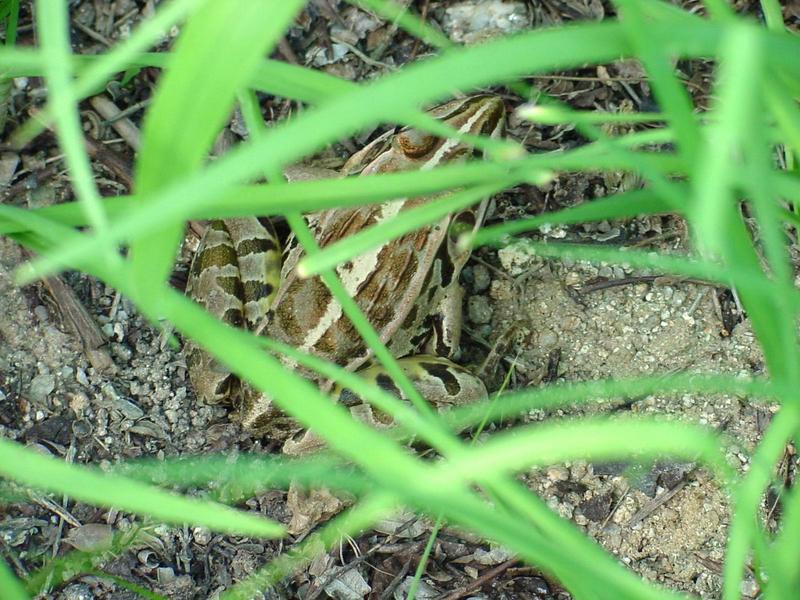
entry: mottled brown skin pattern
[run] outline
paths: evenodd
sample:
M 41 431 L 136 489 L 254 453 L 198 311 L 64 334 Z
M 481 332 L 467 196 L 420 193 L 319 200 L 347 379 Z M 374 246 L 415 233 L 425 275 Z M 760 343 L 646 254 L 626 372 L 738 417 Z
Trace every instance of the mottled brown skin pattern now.
M 409 233 L 366 252 L 337 268 L 338 276 L 394 356 L 401 357 L 425 351 L 439 356 L 414 356 L 400 362 L 423 397 L 446 404 L 486 397 L 484 383 L 445 358 L 458 347 L 462 293 L 457 277 L 469 254 L 456 251 L 448 236 L 449 216 L 436 224 Z M 303 251 L 291 243 L 281 270 L 274 232 L 251 216 L 212 223 L 194 259 L 187 292 L 217 316 L 354 370 L 370 359 L 359 334 L 318 277 L 301 279 L 295 270 Z M 203 351 L 189 345 L 186 351 L 190 377 L 199 397 L 208 403 L 231 399 L 238 405 L 239 419 L 249 430 L 281 441 L 293 435 L 298 426 L 274 407 L 270 399 L 240 382 Z M 344 172 L 358 172 L 363 160 L 370 160 L 361 175 L 425 169 L 467 157 L 470 147 L 454 139 L 444 140 L 416 130 L 406 130 L 392 136 L 384 135 L 348 161 Z M 308 216 L 309 225 L 318 244 L 325 247 L 402 212 L 432 201 L 434 197 L 403 198 L 373 206 L 334 210 Z M 501 131 L 505 108 L 497 97 L 476 97 L 444 104 L 428 113 L 463 133 L 496 135 Z M 482 224 L 486 201 L 451 218 L 476 228 Z M 373 367 L 363 372 L 365 377 L 387 377 Z M 287 368 L 297 368 L 287 359 Z
M 447 225 L 444 221 L 435 234 L 427 228 L 406 235 L 381 249 L 377 258 L 377 269 L 369 274 L 359 285 L 356 300 L 370 322 L 380 333 L 385 343 L 393 324 L 400 325 L 410 309 L 399 311 L 395 308 L 403 304 L 403 300 L 419 294 L 428 272 L 416 269 L 419 261 L 430 261 L 441 243 Z M 278 291 L 274 315 L 266 334 L 300 348 L 310 327 L 320 320 L 333 298 L 318 277 L 302 279 L 293 274 Z M 333 323 L 313 349 L 314 353 L 331 361 L 354 368 L 365 359 L 363 341 L 357 336 L 353 336 L 350 320 L 343 318 Z M 369 225 L 375 220 L 373 214 L 381 207 L 363 207 L 360 212 L 365 213 L 354 219 L 348 214 L 340 214 L 331 225 L 336 229 L 344 229 L 344 224 L 364 223 Z M 323 247 L 337 237 L 328 235 L 321 240 Z M 348 229 L 347 235 L 360 230 L 364 225 Z M 341 277 L 348 270 L 345 265 L 338 270 Z M 419 246 L 425 246 L 420 258 Z M 407 203 L 407 207 L 418 203 Z M 357 360 L 350 362 L 355 356 Z
M 452 276 L 452 264 L 434 267 L 437 254 L 445 239 L 450 221 L 448 217 L 438 223 L 407 234 L 383 246 L 377 257 L 376 268 L 361 280 L 354 295 L 358 305 L 386 344 L 403 324 L 414 327 L 408 318 L 412 311 L 427 315 L 441 299 L 435 294 L 426 297 L 422 293 L 425 288 L 439 289 L 444 274 Z M 335 301 L 319 278 L 301 279 L 292 270 L 284 279 L 276 297 L 274 314 L 266 330 L 268 335 L 296 347 L 302 347 L 307 332 L 320 322 L 330 303 Z M 393 141 L 394 151 L 382 154 L 363 171 L 362 175 L 422 169 L 446 141 L 413 129 L 396 135 Z M 326 333 L 309 349 L 315 354 L 351 369 L 357 368 L 369 358 L 363 342 L 346 317 L 331 323 Z M 328 211 L 317 224 L 317 242 L 322 247 L 356 233 L 380 220 L 385 204 Z M 444 153 L 438 162 L 453 162 L 465 157 L 470 151 L 468 146 L 458 143 Z M 401 212 L 431 201 L 431 197 L 395 200 L 402 205 Z M 497 127 L 503 111 L 495 109 L 498 118 L 487 120 L 483 128 L 474 133 L 491 134 Z M 457 116 L 447 119 L 450 125 L 458 129 L 473 113 L 467 107 L 461 120 Z M 432 111 L 434 116 L 446 118 L 453 105 L 461 106 L 461 102 L 453 102 Z M 401 356 L 419 350 L 407 342 L 405 347 L 393 349 Z M 340 278 L 351 272 L 346 264 L 337 269 Z M 437 268 L 437 277 L 431 277 L 430 268 Z M 430 265 L 429 269 L 418 268 L 420 264 Z

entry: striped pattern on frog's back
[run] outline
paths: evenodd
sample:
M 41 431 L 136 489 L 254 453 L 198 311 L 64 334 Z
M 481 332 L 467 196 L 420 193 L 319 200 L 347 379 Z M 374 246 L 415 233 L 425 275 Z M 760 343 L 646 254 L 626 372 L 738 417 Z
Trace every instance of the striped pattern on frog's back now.
M 336 271 L 349 295 L 354 298 L 383 341 L 399 356 L 416 351 L 424 340 L 413 340 L 413 335 L 403 335 L 403 343 L 391 342 L 404 325 L 409 326 L 403 334 L 421 329 L 428 313 L 446 294 L 442 287 L 456 282 L 468 254 L 452 255 L 453 246 L 441 252 L 451 220 L 449 215 L 437 223 L 411 232 L 361 254 L 355 259 L 337 267 Z M 358 333 L 319 277 L 300 279 L 295 268 L 303 252 L 297 248 L 289 252 L 283 271 L 282 284 L 275 300 L 275 308 L 266 331 L 269 336 L 352 369 L 359 368 L 370 356 Z M 394 136 L 390 149 L 383 152 L 361 171 L 361 175 L 428 169 L 441 163 L 462 160 L 471 153 L 471 146 L 456 139 L 443 139 L 418 130 L 407 129 Z M 401 212 L 432 201 L 435 196 L 395 199 L 378 205 L 327 211 L 315 225 L 317 242 L 322 247 L 352 235 L 372 225 L 393 219 Z M 464 133 L 497 136 L 502 131 L 504 112 L 502 101 L 497 97 L 478 96 L 454 101 L 431 110 L 430 114 Z M 482 223 L 485 210 L 484 201 L 477 208 L 465 210 L 462 214 L 471 213 L 475 229 Z

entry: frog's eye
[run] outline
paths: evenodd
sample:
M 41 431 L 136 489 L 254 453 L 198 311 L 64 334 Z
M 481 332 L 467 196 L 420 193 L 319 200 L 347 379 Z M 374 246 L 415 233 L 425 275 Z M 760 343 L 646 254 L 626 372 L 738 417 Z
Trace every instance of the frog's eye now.
M 432 150 L 439 139 L 427 132 L 415 129 L 409 129 L 400 132 L 394 138 L 394 144 L 407 156 L 411 158 L 418 158 L 426 154 Z

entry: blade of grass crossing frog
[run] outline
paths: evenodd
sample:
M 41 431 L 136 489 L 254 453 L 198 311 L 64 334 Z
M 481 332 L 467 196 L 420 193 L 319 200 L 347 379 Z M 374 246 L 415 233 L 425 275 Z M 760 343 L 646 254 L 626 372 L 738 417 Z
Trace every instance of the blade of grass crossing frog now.
M 448 196 L 401 213 L 392 219 L 364 229 L 353 235 L 333 243 L 313 254 L 305 257 L 298 263 L 298 273 L 302 278 L 318 274 L 324 270 L 332 268 L 358 255 L 418 228 L 442 219 L 446 215 L 456 212 L 498 192 L 506 186 L 504 182 L 500 184 L 490 184 L 474 187 Z
M 254 210 L 265 209 L 275 213 L 286 212 L 297 208 L 305 198 L 304 208 L 325 208 L 337 205 L 366 203 L 369 198 L 378 199 L 401 196 L 410 191 L 423 194 L 439 191 L 455 185 L 478 184 L 504 177 L 509 181 L 524 180 L 526 170 L 586 168 L 587 163 L 599 169 L 632 168 L 628 157 L 608 152 L 608 148 L 596 144 L 568 152 L 551 155 L 537 155 L 511 162 L 448 166 L 425 173 L 405 174 L 401 173 L 366 178 L 347 178 L 334 181 L 301 182 L 278 189 L 270 186 L 233 187 L 232 183 L 216 197 L 207 194 L 209 187 L 219 184 L 219 178 L 206 182 L 206 186 L 197 186 L 194 179 L 185 182 L 190 189 L 179 195 L 175 188 L 156 193 L 158 201 L 139 207 L 127 214 L 125 219 L 116 219 L 107 233 L 109 239 L 83 238 L 38 261 L 35 269 L 28 269 L 18 274 L 20 282 L 29 282 L 35 273 L 44 272 L 72 261 L 77 257 L 92 254 L 101 244 L 130 238 L 167 220 L 252 215 Z M 672 172 L 678 167 L 670 154 L 651 155 L 665 173 Z M 42 214 L 68 212 L 71 208 L 56 206 L 39 209 Z M 185 197 L 193 197 L 196 201 L 188 206 Z M 108 203 L 112 205 L 118 201 L 112 198 Z M 6 226 L 0 222 L 0 232 Z
M 192 177 L 186 177 L 163 191 L 147 190 L 165 204 L 182 204 L 207 201 L 226 192 L 232 185 L 264 171 L 291 162 L 333 140 L 366 125 L 383 120 L 391 121 L 396 114 L 443 97 L 455 87 L 469 88 L 535 71 L 544 71 L 587 62 L 614 60 L 627 50 L 618 25 L 608 22 L 554 30 L 542 30 L 493 41 L 419 63 L 383 78 L 369 86 L 335 98 L 318 108 L 307 111 L 295 119 L 272 129 L 261 139 L 236 149 Z M 49 272 L 78 253 L 85 253 L 90 242 L 67 248 L 36 263 L 36 274 Z M 677 34 L 692 33 L 691 43 L 710 47 L 714 37 L 711 32 L 698 27 L 687 32 L 682 30 Z M 160 258 L 159 273 L 144 273 L 152 280 L 163 279 L 171 261 L 172 255 Z M 161 253 L 171 252 L 175 243 L 174 239 L 168 245 Z M 20 275 L 21 280 L 30 279 L 31 271 Z M 150 264 L 140 264 L 139 269 L 149 270 Z
M 173 202 L 141 207 L 138 195 L 107 198 L 103 203 L 113 222 L 107 233 L 110 241 L 119 242 L 133 237 L 165 220 L 196 219 L 251 215 L 257 212 L 279 214 L 296 209 L 299 202 L 307 210 L 315 211 L 342 205 L 350 206 L 409 195 L 425 195 L 440 192 L 451 187 L 476 185 L 504 178 L 508 185 L 526 180 L 528 172 L 545 168 L 566 170 L 577 168 L 617 169 L 632 167 L 626 157 L 613 153 L 595 143 L 585 147 L 552 155 L 536 155 L 510 162 L 477 162 L 473 164 L 444 166 L 432 171 L 388 174 L 366 178 L 355 177 L 333 180 L 296 182 L 292 186 L 254 185 L 233 187 L 222 196 L 187 206 Z M 74 226 L 84 226 L 86 221 L 73 202 L 35 209 L 36 214 Z M 775 183 L 783 195 L 800 195 L 800 180 L 778 175 Z M 659 167 L 664 173 L 673 172 L 677 166 L 669 155 L 657 155 Z M 21 231 L 14 223 L 0 219 L 0 235 Z M 64 249 L 71 257 L 90 252 L 74 250 Z M 80 245 L 89 244 L 92 249 L 98 247 L 95 240 L 81 240 Z M 595 203 L 580 205 L 590 207 Z M 675 193 L 683 193 L 680 187 Z
M 147 203 L 149 194 L 197 171 L 205 159 L 213 141 L 227 118 L 238 90 L 245 85 L 266 54 L 274 46 L 304 2 L 297 0 L 272 0 L 268 2 L 253 2 L 249 0 L 205 3 L 188 21 L 157 90 L 143 127 L 142 147 L 135 170 L 136 185 Z M 156 230 L 133 241 L 131 245 L 131 260 L 136 283 L 152 294 L 161 287 L 171 268 L 182 231 L 182 223 L 168 223 Z
M 489 42 L 420 63 L 383 78 L 370 86 L 334 99 L 317 109 L 307 111 L 296 119 L 273 129 L 262 139 L 230 153 L 191 178 L 184 178 L 181 183 L 156 194 L 163 203 L 203 202 L 223 193 L 234 183 L 254 176 L 276 163 L 280 166 L 316 149 L 325 142 L 350 133 L 357 127 L 382 120 L 391 120 L 397 113 L 444 96 L 451 90 L 455 81 L 468 88 L 534 71 L 556 69 L 579 63 L 612 60 L 628 52 L 617 23 L 605 22 L 554 30 L 542 30 Z M 672 43 L 677 47 L 688 46 L 683 52 L 708 53 L 714 49 L 718 32 L 701 21 L 690 21 L 688 26 L 674 32 Z M 76 254 L 84 253 L 93 245 L 93 239 L 36 262 L 36 274 L 49 272 Z M 770 47 L 782 52 L 799 48 L 783 40 L 769 39 Z M 800 65 L 781 62 L 794 73 Z M 29 272 L 21 275 L 20 280 L 30 280 Z

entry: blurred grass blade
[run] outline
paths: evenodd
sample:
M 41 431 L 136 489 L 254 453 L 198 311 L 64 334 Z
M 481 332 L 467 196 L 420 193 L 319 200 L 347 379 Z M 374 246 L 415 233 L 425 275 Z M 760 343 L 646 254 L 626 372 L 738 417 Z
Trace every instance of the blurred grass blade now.
M 458 84 L 467 89 L 487 83 L 537 71 L 582 64 L 588 60 L 602 62 L 616 58 L 628 50 L 620 38 L 618 25 L 611 23 L 591 23 L 578 27 L 539 31 L 494 41 L 419 63 L 377 81 L 370 86 L 337 96 L 325 104 L 271 130 L 258 140 L 237 148 L 202 171 L 187 172 L 188 157 L 180 158 L 175 146 L 193 139 L 209 143 L 227 113 L 220 110 L 216 129 L 207 122 L 201 124 L 187 123 L 187 115 L 198 115 L 200 101 L 193 95 L 196 78 L 210 74 L 206 64 L 198 65 L 194 55 L 188 58 L 188 67 L 198 70 L 197 75 L 176 69 L 167 72 L 159 90 L 175 87 L 178 97 L 162 92 L 166 108 L 157 111 L 156 103 L 152 106 L 140 155 L 152 169 L 139 165 L 138 170 L 146 174 L 147 186 L 137 179 L 138 191 L 148 196 L 148 203 L 165 206 L 207 201 L 226 192 L 233 185 L 265 172 L 273 172 L 330 142 L 368 125 L 383 121 L 392 121 L 395 115 L 414 111 L 419 105 L 443 98 Z M 143 253 L 141 260 L 136 257 L 137 281 L 153 284 L 164 280 L 171 264 L 180 234 L 180 225 L 174 224 L 140 240 Z M 25 279 L 46 274 L 64 263 L 75 249 L 62 248 L 36 263 L 25 275 Z M 197 56 L 204 57 L 203 46 L 208 40 L 189 38 L 189 48 L 201 45 Z M 198 167 L 204 154 L 190 147 L 187 151 Z M 699 31 L 691 41 L 714 38 Z M 180 74 L 180 79 L 169 85 L 170 73 Z M 219 86 L 220 81 L 204 81 L 207 86 Z M 183 59 L 173 57 L 177 66 L 182 66 Z M 147 142 L 150 130 L 154 142 Z M 167 123 L 166 114 L 175 117 Z M 184 107 L 179 98 L 191 105 Z M 179 161 L 186 166 L 172 166 Z M 196 126 L 200 132 L 190 132 Z M 216 92 L 210 97 L 219 99 Z
M 229 0 L 225 2 L 210 2 L 203 5 L 191 17 L 179 39 L 167 70 L 163 75 L 146 118 L 142 133 L 142 146 L 135 169 L 136 187 L 145 202 L 153 202 L 152 192 L 190 175 L 199 169 L 210 149 L 213 141 L 228 117 L 239 89 L 244 86 L 266 53 L 270 51 L 303 4 L 302 0 L 272 0 L 268 2 L 253 2 L 249 0 Z M 171 223 L 135 240 L 131 243 L 131 262 L 135 281 L 149 293 L 155 293 L 165 280 L 171 268 L 182 231 L 181 223 Z
M 240 455 L 233 464 L 228 457 L 218 455 L 169 459 L 162 461 L 146 459 L 126 461 L 114 467 L 113 472 L 144 482 L 158 484 L 168 483 L 174 487 L 193 487 L 212 488 L 212 495 L 227 504 L 244 500 L 266 489 L 287 489 L 292 481 L 305 486 L 322 485 L 338 490 L 347 491 L 359 496 L 372 488 L 370 480 L 356 468 L 330 453 L 318 453 L 313 456 L 302 458 L 292 458 L 257 455 Z
M 110 549 L 103 551 L 91 551 L 73 550 L 47 561 L 44 565 L 29 574 L 26 580 L 27 591 L 34 596 L 40 597 L 49 591 L 76 577 L 79 573 L 95 575 L 102 578 L 117 580 L 112 575 L 96 570 L 96 565 L 110 561 L 119 556 L 126 550 L 146 544 L 147 540 L 147 529 L 134 523 L 132 528 L 128 530 L 114 533 Z M 162 597 L 136 585 L 134 590 L 145 598 L 162 599 Z M 131 589 L 131 583 L 126 580 L 116 581 L 125 589 Z
M 785 584 L 774 588 L 780 592 L 781 590 L 796 589 L 800 582 L 800 564 L 794 558 L 800 554 L 800 540 L 796 534 L 800 529 L 800 493 L 796 486 L 790 490 L 784 490 L 782 524 L 774 542 L 766 556 L 770 566 L 767 571 L 772 579 L 778 571 Z
M 609 153 L 609 147 L 591 145 L 568 152 L 543 154 L 505 163 L 484 163 L 472 165 L 452 165 L 424 173 L 406 173 L 325 181 L 296 183 L 288 186 L 282 184 L 276 188 L 265 186 L 230 188 L 222 185 L 222 176 L 208 180 L 200 176 L 182 186 L 173 187 L 158 196 L 158 200 L 126 213 L 125 219 L 117 219 L 107 233 L 107 238 L 84 237 L 37 261 L 37 266 L 27 267 L 18 275 L 21 282 L 30 281 L 41 273 L 95 253 L 99 245 L 130 238 L 165 221 L 186 219 L 191 216 L 204 217 L 262 214 L 266 212 L 287 213 L 292 208 L 259 203 L 261 198 L 275 195 L 284 199 L 275 202 L 295 203 L 296 210 L 324 208 L 336 204 L 347 205 L 366 202 L 366 198 L 385 199 L 404 196 L 406 191 L 433 192 L 470 182 L 481 183 L 504 177 L 509 184 L 526 179 L 528 170 L 535 172 L 545 168 L 559 169 L 584 168 L 588 165 L 602 170 L 629 169 L 635 167 L 636 156 Z M 652 154 L 650 160 L 667 174 L 678 166 L 670 154 Z M 313 203 L 303 203 L 302 194 L 292 195 L 294 189 L 307 191 Z M 42 215 L 69 211 L 56 206 L 39 211 Z M 219 197 L 208 193 L 211 187 L 220 188 Z M 195 199 L 195 203 L 186 203 L 186 197 Z M 224 206 L 213 211 L 210 206 Z M 271 131 L 269 135 L 277 134 L 277 129 Z M 354 201 L 359 193 L 362 200 Z M 382 191 L 392 189 L 391 195 Z M 11 226 L 8 231 L 18 231 Z M 0 231 L 4 231 L 0 221 Z
M 462 210 L 498 192 L 506 186 L 504 182 L 500 184 L 489 184 L 454 193 L 447 196 L 400 213 L 397 217 L 363 229 L 352 235 L 331 244 L 313 255 L 304 257 L 298 264 L 298 273 L 302 278 L 318 274 L 323 270 L 330 269 L 356 256 L 412 231 L 441 220 L 452 213 Z
M 750 168 L 742 163 L 750 151 L 758 121 L 754 116 L 760 108 L 758 93 L 762 88 L 759 78 L 763 57 L 763 47 L 750 28 L 737 26 L 732 28 L 722 48 L 718 98 L 716 105 L 717 118 L 711 126 L 705 147 L 694 176 L 693 210 L 688 215 L 694 225 L 700 249 L 718 257 L 733 268 L 754 274 L 761 271 L 761 261 L 752 244 L 751 236 L 744 225 L 735 192 L 735 186 L 739 173 Z M 800 385 L 799 353 L 794 323 L 796 305 L 789 300 L 792 295 L 770 294 L 766 286 L 775 282 L 783 289 L 790 287 L 791 283 L 780 233 L 773 230 L 777 219 L 772 219 L 771 230 L 763 230 L 766 253 L 774 276 L 771 280 L 762 272 L 763 285 L 740 286 L 737 290 L 761 344 L 772 376 L 795 385 Z M 764 204 L 775 200 L 766 199 L 760 203 L 762 215 L 770 209 Z M 752 192 L 752 185 L 746 185 L 747 191 Z M 758 172 L 765 173 L 763 163 Z
M 545 225 L 576 224 L 593 221 L 631 218 L 642 215 L 651 215 L 671 212 L 673 206 L 657 195 L 650 188 L 624 192 L 586 202 L 554 212 L 547 213 L 534 217 L 510 221 L 482 228 L 472 236 L 466 236 L 458 243 L 479 246 L 494 243 L 507 236 L 535 230 Z M 686 184 L 674 183 L 675 193 L 685 194 L 688 189 Z
M 666 52 L 666 45 L 658 39 L 657 35 L 645 20 L 640 8 L 640 4 L 648 4 L 652 0 L 614 0 L 622 10 L 622 22 L 626 32 L 635 49 L 635 53 L 647 71 L 650 77 L 649 81 L 656 99 L 671 128 L 674 132 L 680 153 L 688 165 L 693 165 L 698 153 L 698 142 L 700 138 L 697 124 L 694 117 L 691 99 L 683 86 L 678 80 L 671 62 L 671 58 Z
M 639 398 L 658 393 L 730 394 L 740 396 L 754 397 L 762 402 L 773 402 L 780 392 L 765 379 L 747 379 L 720 375 L 716 376 L 696 373 L 679 373 L 631 379 L 620 379 L 549 385 L 537 388 L 510 392 L 502 395 L 499 403 L 491 399 L 467 406 L 454 408 L 442 417 L 451 429 L 458 431 L 485 420 L 490 422 L 522 416 L 529 410 L 549 410 L 592 403 L 616 404 L 620 400 Z
M 0 474 L 12 478 L 22 484 L 48 491 L 64 493 L 78 500 L 106 507 L 112 506 L 125 510 L 149 515 L 166 523 L 178 525 L 189 523 L 205 526 L 215 530 L 240 535 L 271 538 L 283 535 L 283 527 L 264 518 L 240 511 L 215 503 L 181 496 L 122 477 L 63 463 L 4 439 L 0 439 Z
M 4 600 L 30 600 L 30 598 L 21 582 L 16 578 L 13 572 L 3 560 L 0 560 L 0 594 Z
M 509 497 L 527 515 L 536 515 L 535 523 L 532 516 L 513 516 L 476 500 L 467 490 L 454 487 L 442 489 L 428 480 L 432 472 L 379 434 L 352 420 L 339 408 L 330 404 L 317 390 L 291 373 L 264 368 L 272 364 L 245 333 L 232 331 L 207 315 L 198 307 L 174 291 L 167 289 L 160 304 L 146 296 L 139 297 L 125 271 L 98 272 L 110 284 L 127 291 L 146 316 L 160 310 L 181 329 L 208 345 L 217 356 L 259 387 L 287 401 L 282 407 L 297 415 L 308 425 L 321 427 L 318 431 L 326 435 L 332 445 L 361 465 L 385 486 L 410 501 L 436 513 L 443 511 L 455 521 L 509 546 L 529 560 L 568 578 L 578 562 L 595 577 L 607 584 L 602 598 L 618 598 L 625 592 L 639 598 L 673 598 L 672 594 L 646 586 L 635 576 L 621 568 L 597 547 L 586 540 L 572 527 L 560 521 L 528 493 Z M 544 539 L 538 528 L 544 526 L 552 532 L 559 531 L 557 539 L 569 541 L 569 546 L 561 547 Z M 53 245 L 58 238 L 58 233 L 46 228 L 40 234 Z M 291 402 L 298 394 L 304 395 L 304 403 Z M 492 484 L 502 489 L 502 482 L 492 479 Z M 573 583 L 575 590 L 582 587 Z
M 397 505 L 396 500 L 392 495 L 380 492 L 375 492 L 323 525 L 290 550 L 271 561 L 254 573 L 221 594 L 218 600 L 249 600 L 258 597 L 292 573 L 310 563 L 312 559 L 326 551 L 348 536 L 353 536 L 370 527 L 378 520 L 388 515 Z
M 742 575 L 753 540 L 758 533 L 758 515 L 764 490 L 773 477 L 774 465 L 784 455 L 787 441 L 796 436 L 800 425 L 800 406 L 792 403 L 784 403 L 765 432 L 750 461 L 750 468 L 743 480 L 735 487 L 733 497 L 733 518 L 729 527 L 727 550 L 724 563 L 723 600 L 736 600 L 740 598 Z
M 701 461 L 712 470 L 722 483 L 733 479 L 734 474 L 720 448 L 720 441 L 712 430 L 685 423 L 655 421 L 651 419 L 598 417 L 576 420 L 553 421 L 520 427 L 492 435 L 479 446 L 465 450 L 459 458 L 451 460 L 439 466 L 441 484 L 477 481 L 491 473 L 516 473 L 533 465 L 544 466 L 566 462 L 580 457 L 590 461 L 610 461 L 622 459 L 653 460 L 667 456 Z
M 101 204 L 99 194 L 94 184 L 94 178 L 89 160 L 83 148 L 83 133 L 76 108 L 72 80 L 71 48 L 69 39 L 67 5 L 62 2 L 51 2 L 47 0 L 37 0 L 37 23 L 49 93 L 54 109 L 54 118 L 57 126 L 56 132 L 71 178 L 72 185 L 90 224 L 98 233 L 102 233 L 108 225 L 106 216 Z M 110 248 L 103 251 L 110 261 L 114 255 Z
M 760 0 L 760 4 L 765 22 L 768 28 L 775 31 L 784 31 L 786 26 L 783 19 L 781 3 L 774 0 Z

